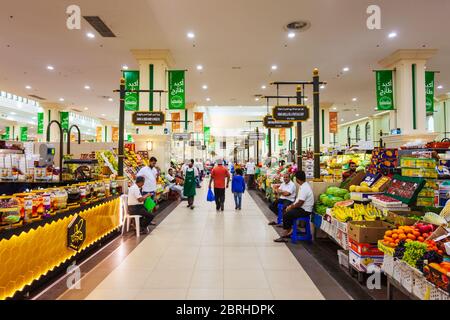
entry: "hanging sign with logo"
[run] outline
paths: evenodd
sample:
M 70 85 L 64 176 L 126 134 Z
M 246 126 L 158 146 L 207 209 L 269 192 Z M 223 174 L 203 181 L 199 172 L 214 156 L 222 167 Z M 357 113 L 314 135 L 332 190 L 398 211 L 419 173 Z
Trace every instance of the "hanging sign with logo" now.
M 171 117 L 172 123 L 171 121 L 172 131 L 174 133 L 176 133 L 180 132 L 181 128 L 181 122 L 180 124 L 181 118 L 181 113 L 179 112 L 173 112 L 175 113 L 171 113 Z
M 175 141 L 187 141 L 191 139 L 191 134 L 189 133 L 175 133 L 172 135 L 172 139 Z
M 332 133 L 336 134 L 338 131 L 338 113 L 336 112 L 329 112 L 329 132 Z
M 119 138 L 119 131 L 118 127 L 112 127 L 112 141 L 114 142 L 118 142 Z
M 165 116 L 164 112 L 156 111 L 136 111 L 138 112 L 133 112 L 132 117 L 132 121 L 135 126 L 161 126 L 165 124 Z
M 68 226 L 67 239 L 67 243 L 68 247 L 76 251 L 80 250 L 85 240 L 86 236 L 86 220 L 77 214 L 76 214 Z
M 286 128 L 290 128 L 293 126 L 293 122 L 279 121 L 275 120 L 271 115 L 266 115 L 263 119 L 263 123 L 264 127 L 274 129 Z
M 128 90 L 139 90 L 140 88 L 139 75 L 139 71 L 123 71 L 123 76 L 125 80 L 125 89 Z M 139 110 L 139 92 L 126 92 L 125 95 L 125 110 L 128 111 L 135 111 Z
M 69 112 L 63 111 L 61 112 L 60 113 L 60 121 L 62 128 L 63 129 L 68 130 L 69 128 Z
M 204 138 L 204 144 L 206 144 L 210 143 L 211 138 L 210 131 L 210 127 L 205 127 L 203 128 Z
M 185 70 L 172 70 L 168 71 L 169 93 L 169 110 L 181 110 L 185 109 Z
M 10 140 L 10 128 L 9 126 L 5 128 L 5 132 L 2 136 L 1 139 L 4 140 Z
M 25 142 L 23 141 L 28 141 L 28 127 L 20 127 L 20 141 Z
M 435 73 L 431 71 L 426 71 L 425 74 L 425 80 L 426 100 L 426 112 L 429 113 L 433 113 L 434 111 L 434 99 L 435 79 Z
M 304 105 L 288 105 L 284 106 L 280 105 L 273 108 L 273 118 L 278 121 L 283 121 L 302 122 L 308 120 L 309 116 L 309 108 Z
M 377 110 L 394 110 L 394 100 L 393 77 L 393 70 L 380 70 L 376 72 L 376 84 L 377 106 Z
M 43 134 L 44 132 L 44 114 L 43 112 L 39 112 L 37 115 L 37 134 Z
M 194 132 L 199 133 L 203 133 L 203 112 L 194 112 Z

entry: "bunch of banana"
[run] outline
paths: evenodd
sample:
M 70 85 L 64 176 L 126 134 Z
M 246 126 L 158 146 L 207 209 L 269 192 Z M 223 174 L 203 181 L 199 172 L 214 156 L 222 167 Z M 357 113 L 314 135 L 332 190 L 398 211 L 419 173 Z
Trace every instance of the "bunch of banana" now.
M 350 219 L 352 218 L 353 209 L 346 207 L 334 207 L 332 210 L 332 214 L 335 218 L 341 222 L 346 222 Z

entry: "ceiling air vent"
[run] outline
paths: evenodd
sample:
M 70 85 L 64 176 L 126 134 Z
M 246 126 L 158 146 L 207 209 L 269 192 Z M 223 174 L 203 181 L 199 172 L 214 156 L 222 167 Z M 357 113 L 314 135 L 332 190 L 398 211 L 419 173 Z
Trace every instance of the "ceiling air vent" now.
M 311 27 L 311 23 L 307 21 L 293 21 L 295 22 L 288 23 L 285 27 L 286 30 L 289 31 L 298 32 L 302 32 L 307 30 Z
M 115 35 L 111 30 L 103 21 L 99 16 L 84 16 L 82 17 L 103 37 L 116 37 Z
M 32 94 L 27 96 L 31 97 L 35 99 L 42 100 L 47 100 L 45 98 Z

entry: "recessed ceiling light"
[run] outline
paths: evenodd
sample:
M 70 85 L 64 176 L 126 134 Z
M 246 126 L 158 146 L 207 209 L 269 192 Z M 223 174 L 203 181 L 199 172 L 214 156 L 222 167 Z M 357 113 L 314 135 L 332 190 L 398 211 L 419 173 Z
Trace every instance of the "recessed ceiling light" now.
M 16 113 L 14 112 L 10 112 L 11 115 L 16 115 Z
M 203 66 L 202 65 L 198 65 L 197 64 L 196 69 L 200 71 L 201 70 L 203 70 Z
M 278 66 L 277 68 L 277 65 L 272 65 L 271 68 L 273 70 L 277 70 Z
M 127 70 L 130 68 L 126 65 L 123 65 L 122 68 L 123 70 Z
M 187 37 L 191 39 L 195 38 L 195 34 L 192 32 L 188 32 L 187 35 Z
M 52 65 L 48 65 L 47 68 L 49 70 L 54 70 L 54 67 Z
M 288 35 L 289 38 L 294 38 L 296 36 L 295 32 L 289 32 Z
M 304 101 L 308 101 L 308 98 L 304 98 Z
M 396 32 L 392 32 L 388 34 L 388 38 L 393 38 L 397 37 L 397 33 Z
M 255 101 L 259 101 L 259 98 L 257 97 L 255 97 Z
M 359 114 L 354 115 L 357 117 L 359 117 Z
M 29 90 L 30 89 L 31 89 L 33 88 L 29 85 L 26 85 L 25 88 Z
M 262 85 L 261 88 L 261 89 L 265 90 L 263 89 L 266 89 L 266 85 Z
M 320 89 L 325 89 L 325 85 L 323 83 L 320 87 Z
M 443 89 L 443 86 L 442 85 L 438 85 L 437 88 L 438 89 Z
M 357 98 L 355 97 L 351 99 L 353 100 L 352 101 L 356 102 L 357 100 Z
M 113 98 L 108 98 L 108 101 L 113 102 Z
M 95 34 L 91 32 L 87 32 L 86 35 L 87 37 L 92 39 L 95 38 Z
M 208 101 L 208 102 L 212 100 L 208 97 L 207 99 L 206 97 L 206 101 Z
M 64 100 L 64 98 L 59 98 L 59 101 L 63 102 Z
M 202 88 L 203 89 L 205 90 L 209 88 L 208 87 L 207 85 L 203 85 Z
M 331 108 L 334 110 L 337 110 L 337 108 L 335 107 Z
M 348 72 L 350 70 L 349 67 L 345 67 L 341 70 L 344 72 Z
M 85 107 L 84 110 L 88 110 L 88 107 Z
M 84 88 L 84 89 L 89 90 L 90 88 L 90 86 L 89 85 L 85 85 Z

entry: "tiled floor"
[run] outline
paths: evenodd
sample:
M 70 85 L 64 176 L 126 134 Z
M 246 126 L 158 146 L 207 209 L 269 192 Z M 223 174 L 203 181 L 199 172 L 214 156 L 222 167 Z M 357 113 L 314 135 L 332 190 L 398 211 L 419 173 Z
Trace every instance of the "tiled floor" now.
M 205 190 L 198 190 L 194 211 L 186 208 L 186 201 L 182 203 L 148 236 L 88 295 L 86 299 L 268 299 L 323 299 L 322 295 L 287 247 L 273 242 L 277 235 L 272 227 L 268 226 L 266 218 L 249 195 L 244 193 L 243 210 L 235 212 L 231 192 L 227 190 L 226 210 L 222 213 L 216 213 L 214 205 L 205 201 L 206 197 Z

